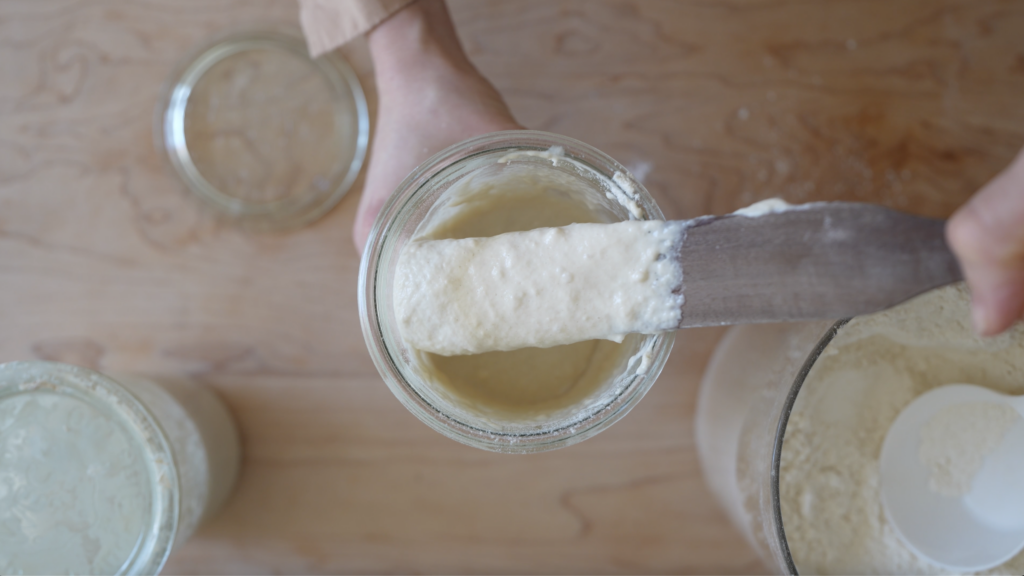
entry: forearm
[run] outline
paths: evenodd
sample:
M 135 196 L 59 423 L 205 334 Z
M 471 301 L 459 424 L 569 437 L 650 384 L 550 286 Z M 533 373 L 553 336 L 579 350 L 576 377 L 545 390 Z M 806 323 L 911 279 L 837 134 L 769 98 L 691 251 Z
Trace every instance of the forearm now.
M 364 188 L 353 226 L 353 239 L 358 250 L 362 251 L 378 213 L 388 198 L 410 172 L 432 155 L 465 139 L 492 132 L 519 128 L 497 90 L 477 71 L 463 51 L 443 0 L 314 0 L 302 0 L 302 21 L 312 53 L 334 48 L 356 31 L 367 34 L 377 85 L 377 115 Z M 321 17 L 335 19 L 332 33 L 332 22 L 320 21 Z
M 375 74 L 381 106 L 391 106 L 413 110 L 418 109 L 433 117 L 436 122 L 450 121 L 465 124 L 456 118 L 460 112 L 454 109 L 440 111 L 437 106 L 452 106 L 452 95 L 457 94 L 464 105 L 472 101 L 472 106 L 487 115 L 511 118 L 511 114 L 501 96 L 474 66 L 463 50 L 443 0 L 416 0 L 389 18 L 369 33 L 368 41 L 375 69 Z
M 369 33 L 368 40 L 378 84 L 406 83 L 410 81 L 427 80 L 434 82 L 441 78 L 465 75 L 480 75 L 463 51 L 443 0 L 416 0 L 387 19 Z

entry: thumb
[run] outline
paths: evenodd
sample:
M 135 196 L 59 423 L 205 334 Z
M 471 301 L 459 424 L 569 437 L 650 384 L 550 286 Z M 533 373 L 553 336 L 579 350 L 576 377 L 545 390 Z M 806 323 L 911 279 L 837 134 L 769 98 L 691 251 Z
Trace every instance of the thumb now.
M 997 334 L 1005 330 L 1024 315 L 1024 150 L 1010 166 L 986 185 L 958 210 L 948 222 L 946 230 L 947 239 L 960 264 L 971 293 L 973 322 L 976 332 L 985 336 Z

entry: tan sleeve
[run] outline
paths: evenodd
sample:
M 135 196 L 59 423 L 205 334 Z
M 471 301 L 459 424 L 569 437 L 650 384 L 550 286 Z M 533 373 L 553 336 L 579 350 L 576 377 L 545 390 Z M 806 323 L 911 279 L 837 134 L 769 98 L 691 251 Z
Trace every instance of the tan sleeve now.
M 340 46 L 352 39 L 367 32 L 389 16 L 415 0 L 300 0 L 300 21 L 311 56 L 316 57 Z

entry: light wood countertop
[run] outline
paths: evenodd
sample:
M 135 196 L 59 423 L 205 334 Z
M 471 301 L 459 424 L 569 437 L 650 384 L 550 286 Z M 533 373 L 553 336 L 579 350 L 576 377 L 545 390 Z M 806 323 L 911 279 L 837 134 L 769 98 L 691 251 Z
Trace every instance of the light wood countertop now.
M 216 389 L 234 412 L 243 436 L 246 457 L 237 491 L 219 516 L 171 556 L 165 573 L 751 573 L 764 569 L 717 506 L 702 479 L 694 446 L 693 413 L 701 373 L 723 329 L 680 332 L 669 365 L 646 398 L 622 421 L 593 439 L 554 453 L 508 457 L 464 447 L 433 432 L 403 409 L 378 376 L 363 343 L 356 306 L 357 256 L 348 238 L 362 180 L 332 213 L 312 226 L 290 234 L 247 235 L 208 216 L 172 173 L 153 143 L 152 122 L 161 86 L 180 59 L 214 34 L 255 23 L 296 24 L 298 8 L 288 1 L 6 1 L 0 5 L 0 361 L 43 357 L 113 371 L 187 374 Z M 919 214 L 945 218 L 1024 146 L 1024 2 L 849 1 L 845 2 L 495 1 L 451 0 L 452 13 L 471 58 L 506 96 L 517 119 L 530 128 L 562 133 L 589 142 L 632 169 L 672 219 L 731 211 L 758 199 L 779 195 L 792 202 L 829 199 L 876 201 Z M 364 44 L 345 48 L 375 106 L 371 64 Z

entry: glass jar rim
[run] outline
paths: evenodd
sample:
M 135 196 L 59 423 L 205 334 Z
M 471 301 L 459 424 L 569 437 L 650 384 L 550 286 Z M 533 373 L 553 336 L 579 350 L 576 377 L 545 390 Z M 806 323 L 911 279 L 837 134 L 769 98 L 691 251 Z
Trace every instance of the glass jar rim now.
M 777 424 L 772 446 L 770 485 L 770 494 L 772 510 L 772 525 L 781 550 L 782 559 L 788 573 L 795 576 L 799 574 L 786 538 L 781 508 L 780 474 L 783 443 L 787 426 L 798 396 L 812 368 L 831 342 L 835 339 L 841 329 L 851 322 L 852 317 L 839 320 L 832 324 L 815 344 L 797 373 L 785 397 Z
M 65 395 L 95 407 L 118 418 L 120 424 L 136 437 L 136 446 L 143 454 L 151 482 L 151 517 L 142 537 L 129 556 L 123 561 L 119 574 L 158 574 L 170 554 L 176 535 L 179 518 L 180 487 L 176 465 L 167 435 L 151 412 L 130 392 L 113 379 L 92 370 L 63 363 L 31 360 L 0 363 L 0 401 L 19 395 L 43 391 Z
M 328 212 L 345 196 L 360 173 L 368 149 L 370 122 L 367 101 L 357 74 L 340 54 L 332 53 L 310 60 L 302 35 L 290 27 L 260 27 L 232 31 L 215 37 L 189 54 L 164 87 L 154 120 L 154 132 L 157 147 L 189 190 L 207 206 L 223 217 L 251 230 L 261 231 L 294 229 L 313 222 Z M 348 166 L 335 166 L 340 172 L 340 178 L 331 177 L 326 190 L 316 189 L 269 202 L 250 202 L 220 190 L 202 174 L 192 158 L 185 131 L 186 111 L 192 91 L 208 71 L 216 65 L 237 54 L 255 50 L 271 50 L 300 59 L 323 78 L 333 103 L 335 118 L 343 112 L 354 117 L 356 125 L 354 141 L 344 143 L 352 147 L 353 155 Z
M 526 453 L 555 449 L 584 440 L 602 431 L 626 414 L 647 392 L 663 368 L 674 341 L 674 331 L 652 336 L 652 362 L 641 383 L 625 386 L 616 396 L 592 411 L 586 412 L 556 428 L 533 433 L 499 433 L 478 428 L 460 421 L 434 406 L 415 390 L 402 376 L 383 337 L 377 292 L 378 273 L 388 235 L 400 217 L 414 210 L 416 202 L 429 186 L 431 179 L 453 166 L 481 155 L 521 150 L 544 151 L 556 146 L 561 147 L 567 159 L 585 166 L 609 181 L 617 174 L 621 174 L 615 186 L 630 186 L 644 204 L 641 216 L 656 219 L 665 218 L 651 196 L 641 184 L 633 179 L 622 165 L 592 146 L 565 136 L 540 131 L 517 130 L 491 133 L 464 141 L 438 153 L 423 163 L 406 178 L 389 198 L 376 219 L 361 259 L 358 296 L 362 331 L 371 356 L 386 384 L 405 407 L 431 428 L 450 438 L 475 447 L 499 452 Z

